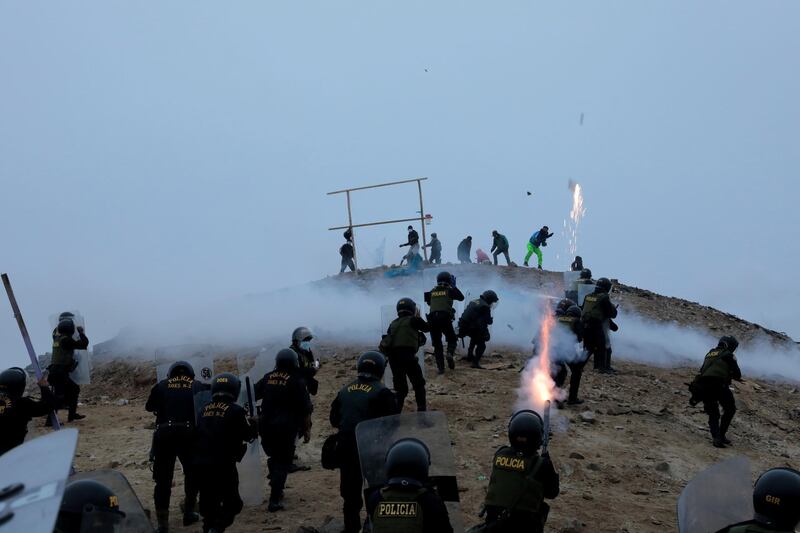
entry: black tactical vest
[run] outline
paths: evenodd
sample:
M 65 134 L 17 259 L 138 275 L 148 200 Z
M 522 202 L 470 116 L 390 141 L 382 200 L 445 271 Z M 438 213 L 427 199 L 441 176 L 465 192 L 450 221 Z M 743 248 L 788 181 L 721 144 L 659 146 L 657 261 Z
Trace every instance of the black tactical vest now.
M 725 380 L 730 379 L 730 367 L 725 361 L 722 356 L 728 353 L 726 349 L 716 348 L 707 353 L 699 376 L 704 377 L 719 378 Z
M 386 487 L 381 490 L 381 499 L 372 515 L 373 533 L 423 533 L 424 522 L 422 506 L 418 501 L 421 495 L 426 491 L 422 488 L 411 490 L 394 487 Z
M 339 391 L 338 395 L 341 411 L 340 431 L 347 432 L 354 431 L 357 424 L 372 417 L 371 407 L 376 400 L 381 391 L 386 388 L 380 381 L 372 379 L 358 378 Z
M 453 300 L 450 294 L 450 287 L 438 285 L 432 289 L 430 293 L 430 309 L 431 313 L 440 312 L 444 312 L 453 313 Z

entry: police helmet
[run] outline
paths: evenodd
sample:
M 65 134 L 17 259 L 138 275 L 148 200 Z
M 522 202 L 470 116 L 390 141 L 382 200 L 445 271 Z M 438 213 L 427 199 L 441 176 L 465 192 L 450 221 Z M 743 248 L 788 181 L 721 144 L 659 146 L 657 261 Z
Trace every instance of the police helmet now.
M 580 308 L 576 305 L 572 305 L 567 309 L 566 314 L 566 316 L 576 318 L 581 318 L 582 314 L 582 312 Z
M 410 298 L 404 297 L 399 300 L 396 305 L 396 309 L 398 314 L 403 313 L 411 314 L 415 314 L 417 310 L 417 304 Z
M 64 319 L 59 321 L 57 328 L 58 334 L 66 336 L 70 336 L 74 335 L 75 331 L 75 325 L 72 319 Z
M 585 268 L 581 270 L 580 275 L 580 279 L 583 279 L 588 280 L 592 278 L 592 273 L 590 269 L 586 268 Z
M 299 344 L 300 342 L 313 339 L 313 335 L 311 330 L 308 327 L 302 326 L 295 329 L 292 334 L 292 342 Z
M 437 274 L 437 283 L 444 283 L 451 284 L 452 280 L 452 276 L 449 272 L 445 271 L 442 271 Z
M 277 353 L 275 359 L 275 370 L 291 370 L 299 368 L 299 360 L 298 355 L 292 348 L 284 348 Z
M 486 302 L 490 304 L 497 303 L 499 299 L 495 291 L 491 290 L 487 290 L 481 294 L 480 298 Z
M 357 363 L 358 377 L 381 379 L 385 371 L 386 363 L 386 359 L 380 352 L 374 351 L 367 351 L 360 356 Z
M 569 308 L 577 304 L 572 300 L 567 298 L 563 298 L 565 299 L 560 300 L 557 305 L 555 311 L 557 316 L 564 316 Z
M 597 280 L 596 285 L 596 289 L 601 292 L 605 292 L 607 293 L 611 291 L 612 286 L 611 282 L 608 278 L 602 277 Z
M 66 319 L 73 320 L 75 316 L 74 313 L 67 311 L 60 313 L 58 320 L 60 321 Z
M 415 485 L 420 486 L 428 480 L 429 468 L 431 463 L 430 452 L 427 446 L 420 440 L 413 438 L 403 438 L 394 443 L 388 451 L 385 460 L 387 476 L 389 484 Z
M 509 442 L 514 449 L 525 454 L 531 454 L 537 451 L 541 445 L 543 438 L 543 422 L 541 416 L 533 410 L 522 410 L 515 413 L 510 419 L 508 429 Z
M 231 373 L 226 372 L 216 375 L 213 379 L 211 389 L 212 397 L 218 397 L 216 396 L 226 397 L 233 401 L 238 400 L 241 389 L 241 381 L 237 376 Z
M 497 230 L 493 230 L 492 233 L 493 236 L 497 236 L 498 235 L 498 231 Z
M 115 531 L 115 525 L 120 523 L 126 514 L 120 510 L 117 496 L 108 487 L 89 478 L 70 482 L 66 487 L 64 491 L 55 528 L 58 533 L 79 533 L 83 531 L 90 531 L 102 533 Z
M 773 468 L 763 473 L 756 482 L 753 494 L 753 502 L 756 520 L 777 530 L 794 530 L 800 522 L 800 472 L 790 468 Z
M 719 342 L 719 346 L 727 349 L 732 352 L 736 350 L 739 344 L 737 339 L 732 336 L 727 335 L 720 338 Z
M 193 379 L 195 377 L 195 373 L 193 368 L 191 364 L 186 361 L 177 361 L 172 364 L 169 368 L 168 373 L 168 378 L 173 378 L 179 376 L 185 376 L 189 377 Z
M 12 398 L 18 398 L 23 395 L 27 381 L 27 375 L 23 369 L 18 367 L 11 367 L 0 373 L 0 393 L 5 394 Z

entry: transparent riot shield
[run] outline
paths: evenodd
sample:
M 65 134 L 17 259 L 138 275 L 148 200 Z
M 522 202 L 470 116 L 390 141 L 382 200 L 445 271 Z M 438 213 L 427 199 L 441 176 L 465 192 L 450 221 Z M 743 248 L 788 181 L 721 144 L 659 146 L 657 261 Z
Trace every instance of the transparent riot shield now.
M 397 318 L 396 305 L 385 305 L 381 307 L 381 327 L 382 335 L 387 334 L 389 326 L 394 319 Z M 387 362 L 382 383 L 391 388 L 393 383 L 393 374 L 387 360 Z M 421 347 L 417 353 L 417 358 L 424 378 L 426 371 L 425 373 L 424 347 Z
M 356 428 L 357 443 L 363 476 L 367 490 L 379 488 L 388 481 L 385 466 L 385 460 L 389 449 L 397 441 L 403 438 L 412 437 L 424 442 L 431 454 L 431 464 L 429 472 L 430 481 L 446 504 L 450 521 L 454 531 L 464 531 L 461 513 L 454 456 L 452 451 L 446 416 L 442 412 L 428 411 L 395 415 L 361 422 Z
M 566 298 L 570 299 L 577 302 L 578 298 L 578 281 L 580 278 L 580 271 L 568 271 L 563 273 L 564 294 Z
M 579 306 L 582 306 L 584 301 L 585 296 L 594 293 L 596 286 L 593 284 L 578 284 L 578 300 L 577 302 Z
M 169 368 L 174 362 L 183 360 L 189 362 L 193 367 L 195 374 L 195 379 L 204 383 L 210 384 L 214 374 L 214 358 L 210 345 L 190 344 L 166 347 L 158 348 L 155 353 L 155 359 L 157 378 L 158 381 L 166 379 Z
M 78 473 L 70 477 L 70 481 L 87 479 L 99 482 L 111 490 L 117 497 L 120 509 L 125 515 L 118 524 L 116 531 L 123 533 L 153 533 L 154 529 L 136 494 L 123 474 L 115 470 L 100 470 Z
M 243 458 L 237 465 L 239 476 L 239 492 L 245 506 L 257 506 L 264 502 L 265 476 L 261 458 L 261 447 L 258 437 L 248 444 L 247 450 Z M 237 355 L 237 365 L 242 386 L 238 402 L 247 412 L 249 417 L 256 416 L 256 405 L 254 385 L 263 377 L 256 365 L 259 356 L 244 352 Z M 272 364 L 274 368 L 274 354 Z
M 752 519 L 754 512 L 752 501 L 751 467 L 748 458 L 740 456 L 716 464 L 696 475 L 687 485 L 678 499 L 677 510 L 679 533 L 705 533 L 717 531 L 729 525 Z
M 78 433 L 77 429 L 62 429 L 28 441 L 16 447 L 0 456 L 0 528 L 1 532 L 52 533 L 55 524 L 77 443 Z

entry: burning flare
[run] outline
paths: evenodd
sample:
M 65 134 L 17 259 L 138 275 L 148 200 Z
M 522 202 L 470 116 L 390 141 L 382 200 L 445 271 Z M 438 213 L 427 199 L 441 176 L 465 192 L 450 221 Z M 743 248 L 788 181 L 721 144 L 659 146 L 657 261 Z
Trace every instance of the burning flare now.
M 580 223 L 586 211 L 581 187 L 579 183 L 569 180 L 569 188 L 572 192 L 573 199 L 572 208 L 570 212 L 570 220 L 565 222 L 565 226 L 568 235 L 570 255 L 575 255 L 577 251 L 577 234 Z
M 520 408 L 532 409 L 540 413 L 544 410 L 545 402 L 557 399 L 557 388 L 551 376 L 551 337 L 555 323 L 553 315 L 546 309 L 542 319 L 536 341 L 536 354 L 527 364 L 522 377 L 522 384 L 520 392 Z

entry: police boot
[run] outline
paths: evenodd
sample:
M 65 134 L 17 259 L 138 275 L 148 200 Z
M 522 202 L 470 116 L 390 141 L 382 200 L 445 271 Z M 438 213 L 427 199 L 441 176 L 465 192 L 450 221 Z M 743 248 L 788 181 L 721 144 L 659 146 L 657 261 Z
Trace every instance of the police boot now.
M 271 494 L 269 499 L 268 508 L 268 512 L 272 513 L 280 511 L 285 509 L 283 502 L 283 496 L 282 492 L 277 494 Z
M 180 505 L 183 515 L 183 527 L 189 526 L 196 523 L 200 520 L 200 516 L 195 510 L 195 502 L 184 502 Z
M 709 426 L 712 438 L 712 442 L 714 447 L 719 448 L 725 448 L 725 444 L 720 435 L 719 419 L 714 418 L 709 420 Z
M 448 353 L 447 358 L 448 369 L 453 370 L 455 369 L 455 365 L 454 354 L 452 353 Z
M 719 437 L 722 442 L 726 445 L 730 445 L 731 441 L 725 436 L 732 420 L 733 414 L 725 413 L 722 415 L 719 432 Z
M 156 510 L 157 523 L 158 523 L 157 533 L 167 533 L 169 530 L 169 509 L 163 510 Z

